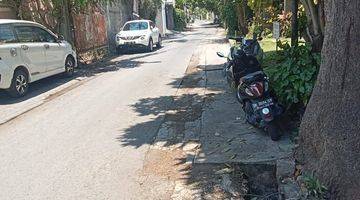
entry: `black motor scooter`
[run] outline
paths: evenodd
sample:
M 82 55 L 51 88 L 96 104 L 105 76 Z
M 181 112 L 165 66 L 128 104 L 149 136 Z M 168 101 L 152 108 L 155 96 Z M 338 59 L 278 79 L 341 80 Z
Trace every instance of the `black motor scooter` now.
M 283 108 L 278 104 L 274 97 L 270 92 L 269 87 L 269 79 L 261 69 L 260 64 L 254 56 L 248 55 L 240 48 L 231 52 L 229 57 L 224 56 L 221 52 L 217 53 L 219 57 L 227 58 L 229 60 L 225 65 L 225 72 L 228 82 L 232 88 L 236 89 L 236 97 L 241 104 L 246 115 L 247 122 L 259 128 L 261 128 L 268 132 L 272 140 L 276 141 L 280 139 L 281 135 L 281 131 L 279 121 L 279 119 L 283 112 Z
M 236 44 L 240 46 L 239 48 L 243 49 L 244 52 L 248 55 L 256 57 L 261 64 L 264 56 L 264 54 L 263 50 L 261 47 L 259 43 L 263 38 L 262 37 L 258 37 L 256 36 L 258 35 L 254 34 L 252 39 L 248 39 L 244 37 L 230 37 L 227 39 L 233 40 L 237 43 Z M 232 47 L 231 50 L 232 51 L 236 50 L 237 49 L 236 47 Z

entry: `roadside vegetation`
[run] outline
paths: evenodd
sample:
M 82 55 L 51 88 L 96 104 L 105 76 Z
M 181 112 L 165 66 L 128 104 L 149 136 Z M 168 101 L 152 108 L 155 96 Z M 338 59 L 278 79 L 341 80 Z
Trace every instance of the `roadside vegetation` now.
M 187 18 L 185 13 L 184 10 L 183 10 L 179 8 L 175 8 L 174 13 L 174 20 L 175 30 L 178 31 L 183 31 L 186 27 L 187 22 Z
M 302 115 L 305 108 L 308 103 L 314 87 L 321 61 L 321 57 L 319 53 L 313 52 L 311 50 L 311 46 L 306 43 L 302 43 L 297 46 L 291 47 L 286 39 L 284 42 L 278 41 L 279 51 L 269 51 L 266 49 L 263 67 L 265 72 L 270 78 L 272 88 L 280 101 L 287 109 L 293 115 L 299 114 Z

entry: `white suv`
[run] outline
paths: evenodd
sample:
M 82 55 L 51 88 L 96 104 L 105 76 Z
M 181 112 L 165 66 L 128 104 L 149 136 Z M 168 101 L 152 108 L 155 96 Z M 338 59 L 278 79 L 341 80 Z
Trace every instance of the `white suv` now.
M 155 23 L 149 20 L 133 20 L 135 21 L 130 21 L 125 24 L 121 30 L 116 36 L 117 53 L 120 53 L 124 48 L 141 47 L 146 47 L 149 52 L 153 51 L 154 43 L 157 47 L 161 47 L 162 38 L 159 29 L 155 25 Z
M 19 97 L 25 95 L 28 90 L 28 84 L 37 80 L 57 74 L 65 72 L 65 74 L 71 76 L 74 72 L 74 68 L 77 67 L 76 54 L 71 45 L 38 23 L 20 20 L 0 20 L 0 89 L 6 89 L 12 97 Z

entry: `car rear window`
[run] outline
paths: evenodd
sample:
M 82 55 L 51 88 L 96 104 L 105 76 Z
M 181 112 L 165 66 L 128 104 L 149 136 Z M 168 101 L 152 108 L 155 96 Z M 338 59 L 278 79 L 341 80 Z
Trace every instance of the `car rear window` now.
M 12 29 L 10 25 L 6 24 L 2 24 L 1 26 L 0 24 L 0 45 L 3 44 L 8 43 L 12 43 L 16 42 L 16 38 Z
M 128 23 L 124 26 L 123 31 L 129 31 L 144 30 L 148 29 L 148 23 L 146 22 L 131 22 L 129 23 Z

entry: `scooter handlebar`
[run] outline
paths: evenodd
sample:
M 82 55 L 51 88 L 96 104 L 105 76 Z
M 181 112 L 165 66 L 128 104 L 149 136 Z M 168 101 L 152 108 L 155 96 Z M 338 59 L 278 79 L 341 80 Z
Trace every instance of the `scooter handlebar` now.
M 244 37 L 237 37 L 231 36 L 227 38 L 230 39 L 234 40 L 238 42 L 242 42 L 243 38 Z

